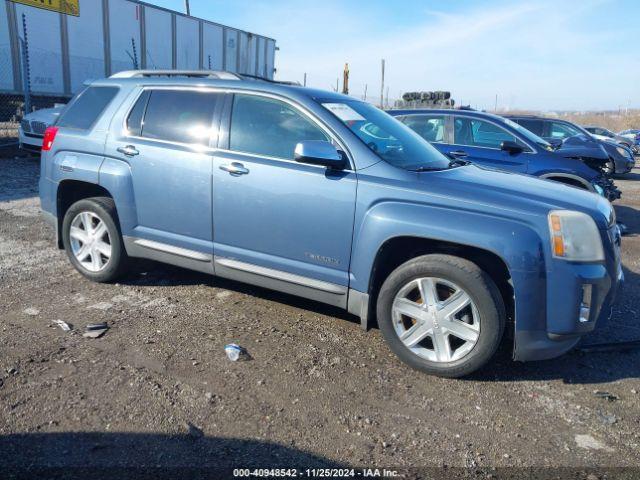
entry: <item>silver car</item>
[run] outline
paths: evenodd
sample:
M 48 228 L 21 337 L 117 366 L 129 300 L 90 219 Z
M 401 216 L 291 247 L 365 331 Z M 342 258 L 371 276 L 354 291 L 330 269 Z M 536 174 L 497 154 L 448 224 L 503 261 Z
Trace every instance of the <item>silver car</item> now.
M 44 133 L 47 127 L 52 125 L 60 114 L 65 105 L 58 105 L 52 108 L 48 108 L 37 110 L 24 116 L 19 127 L 19 144 L 22 149 L 35 152 L 40 152 L 42 144 Z

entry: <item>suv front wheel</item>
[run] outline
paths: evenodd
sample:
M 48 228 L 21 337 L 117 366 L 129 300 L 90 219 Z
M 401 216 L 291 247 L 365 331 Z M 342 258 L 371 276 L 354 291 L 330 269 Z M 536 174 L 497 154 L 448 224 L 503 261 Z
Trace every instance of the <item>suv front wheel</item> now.
M 459 377 L 467 375 L 483 366 L 492 358 L 499 346 L 504 329 L 505 319 L 505 308 L 499 291 L 492 279 L 474 263 L 456 256 L 432 254 L 415 258 L 403 264 L 391 273 L 382 286 L 377 300 L 377 316 L 380 329 L 391 349 L 400 359 L 412 367 L 427 373 L 445 377 Z
M 117 216 L 114 201 L 108 197 L 95 197 L 78 201 L 69 207 L 64 217 L 62 228 L 63 244 L 70 260 L 74 267 L 87 278 L 97 282 L 110 282 L 121 276 L 126 269 L 129 260 L 125 250 L 117 223 Z

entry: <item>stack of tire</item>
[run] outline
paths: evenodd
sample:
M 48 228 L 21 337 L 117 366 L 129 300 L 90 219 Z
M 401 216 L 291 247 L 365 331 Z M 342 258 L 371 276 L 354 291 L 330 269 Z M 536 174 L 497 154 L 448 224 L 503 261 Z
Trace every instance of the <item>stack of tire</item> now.
M 423 91 L 421 92 L 407 92 L 402 95 L 402 100 L 396 101 L 394 107 L 397 108 L 451 108 L 455 106 L 455 100 L 451 98 L 451 93 L 448 91 Z

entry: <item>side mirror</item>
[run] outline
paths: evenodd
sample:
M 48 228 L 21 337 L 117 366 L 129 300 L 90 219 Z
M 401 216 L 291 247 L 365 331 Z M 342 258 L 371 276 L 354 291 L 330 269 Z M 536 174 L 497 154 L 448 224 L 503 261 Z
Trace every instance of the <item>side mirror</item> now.
M 345 159 L 342 153 L 336 149 L 334 145 L 327 141 L 309 140 L 297 143 L 294 153 L 294 160 L 297 162 L 325 166 L 331 169 L 344 169 L 346 164 Z
M 514 155 L 523 152 L 524 148 L 516 142 L 508 140 L 506 140 L 501 143 L 501 150 L 508 152 L 510 155 Z
M 555 148 L 559 148 L 563 143 L 562 139 L 554 138 L 550 139 L 548 141 L 549 145 L 550 144 Z

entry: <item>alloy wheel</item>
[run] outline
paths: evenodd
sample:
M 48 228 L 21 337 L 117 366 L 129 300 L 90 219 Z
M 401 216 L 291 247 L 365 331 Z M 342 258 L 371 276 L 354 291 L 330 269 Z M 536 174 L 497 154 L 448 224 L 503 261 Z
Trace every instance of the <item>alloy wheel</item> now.
M 83 211 L 74 217 L 71 223 L 69 235 L 72 252 L 76 259 L 82 267 L 91 272 L 98 272 L 104 269 L 107 265 L 111 257 L 112 253 L 111 239 L 105 222 L 97 215 L 93 212 L 87 211 Z
M 480 317 L 476 306 L 468 293 L 457 284 L 440 278 L 426 277 L 412 280 L 401 288 L 395 296 L 392 306 L 392 317 L 394 329 L 400 340 L 413 353 L 431 362 L 450 362 L 458 360 L 469 354 L 478 341 L 480 334 Z

